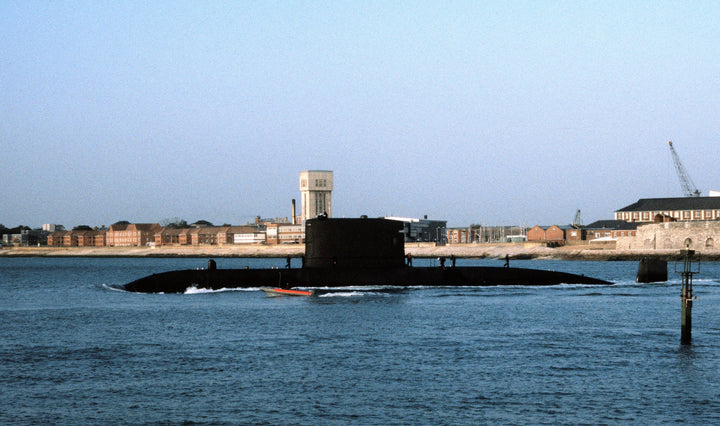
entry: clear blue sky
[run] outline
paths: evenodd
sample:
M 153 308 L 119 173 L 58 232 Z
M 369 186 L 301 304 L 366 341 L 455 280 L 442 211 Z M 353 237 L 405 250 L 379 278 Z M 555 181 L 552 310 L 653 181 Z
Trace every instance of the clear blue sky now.
M 696 185 L 704 192 L 720 189 L 720 3 L 715 1 L 419 2 L 381 1 L 277 1 L 219 2 L 137 1 L 0 1 L 0 146 L 2 154 L 0 224 L 38 226 L 45 223 L 108 225 L 117 221 L 154 222 L 169 218 L 239 224 L 255 217 L 290 216 L 290 199 L 299 198 L 298 172 L 309 168 L 335 171 L 334 217 L 393 215 L 445 219 L 450 226 L 481 224 L 568 224 L 580 208 L 585 222 L 612 218 L 613 212 L 641 198 L 683 195 L 665 142 L 671 139 Z

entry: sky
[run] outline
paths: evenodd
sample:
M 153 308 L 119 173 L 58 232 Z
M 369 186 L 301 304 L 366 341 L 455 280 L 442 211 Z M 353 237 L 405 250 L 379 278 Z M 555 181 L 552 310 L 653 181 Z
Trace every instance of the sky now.
M 5 1 L 0 2 L 0 187 L 0 223 L 6 226 L 52 224 L 101 226 L 119 221 L 154 222 L 177 218 L 239 225 L 260 217 L 290 217 L 291 198 L 300 199 L 298 172 L 317 169 L 334 171 L 333 217 L 400 216 L 448 220 L 448 226 L 517 224 L 527 226 L 571 223 L 578 208 L 585 223 L 613 217 L 613 212 L 642 198 L 683 196 L 666 141 L 671 139 L 694 184 L 704 193 L 720 189 L 720 3 L 713 1 L 414 1 Z

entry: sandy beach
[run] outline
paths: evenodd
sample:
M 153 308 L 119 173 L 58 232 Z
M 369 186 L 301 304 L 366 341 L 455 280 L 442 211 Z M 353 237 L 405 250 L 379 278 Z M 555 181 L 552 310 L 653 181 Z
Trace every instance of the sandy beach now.
M 541 244 L 525 243 L 473 244 L 459 244 L 439 246 L 429 243 L 406 243 L 405 252 L 417 258 L 431 258 L 455 256 L 459 258 L 481 258 L 504 259 L 507 254 L 512 259 L 591 260 L 595 261 L 616 260 L 639 260 L 645 257 L 673 260 L 681 258 L 678 250 L 618 250 L 588 245 L 578 245 L 555 248 L 549 248 Z M 301 257 L 304 252 L 304 245 L 229 245 L 138 247 L 6 247 L 0 250 L 0 256 L 11 257 L 200 257 L 204 258 L 241 257 Z M 697 250 L 696 255 L 697 260 L 720 261 L 720 250 Z

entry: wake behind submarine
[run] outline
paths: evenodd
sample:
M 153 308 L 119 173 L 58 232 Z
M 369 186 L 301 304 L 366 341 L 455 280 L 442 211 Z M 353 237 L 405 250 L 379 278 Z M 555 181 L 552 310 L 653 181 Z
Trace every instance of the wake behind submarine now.
M 196 270 L 178 270 L 154 274 L 129 283 L 123 286 L 126 291 L 152 293 L 183 293 L 190 287 L 207 289 L 271 287 L 291 288 L 296 287 L 401 286 L 487 286 L 520 285 L 544 286 L 562 284 L 595 284 L 606 285 L 610 282 L 581 275 L 560 272 L 508 267 L 413 267 L 405 264 L 405 256 L 403 226 L 401 222 L 378 218 L 338 219 L 320 217 L 306 221 L 306 244 L 302 267 L 293 269 L 218 269 L 214 267 L 214 262 L 210 260 L 208 269 Z

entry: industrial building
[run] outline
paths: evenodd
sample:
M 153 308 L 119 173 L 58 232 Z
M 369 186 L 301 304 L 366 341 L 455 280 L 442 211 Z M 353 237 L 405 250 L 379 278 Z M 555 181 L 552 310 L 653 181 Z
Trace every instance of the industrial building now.
M 424 219 L 401 217 L 385 217 L 385 219 L 393 220 L 403 222 L 403 230 L 405 237 L 405 242 L 434 242 L 440 244 L 446 243 L 446 235 L 447 221 L 435 220 L 428 220 L 426 215 Z
M 522 226 L 511 225 L 499 226 L 486 226 L 474 224 L 467 227 L 460 227 L 448 228 L 446 232 L 447 236 L 447 243 L 452 244 L 483 243 L 516 242 L 523 242 L 527 240 L 526 234 L 528 230 Z

